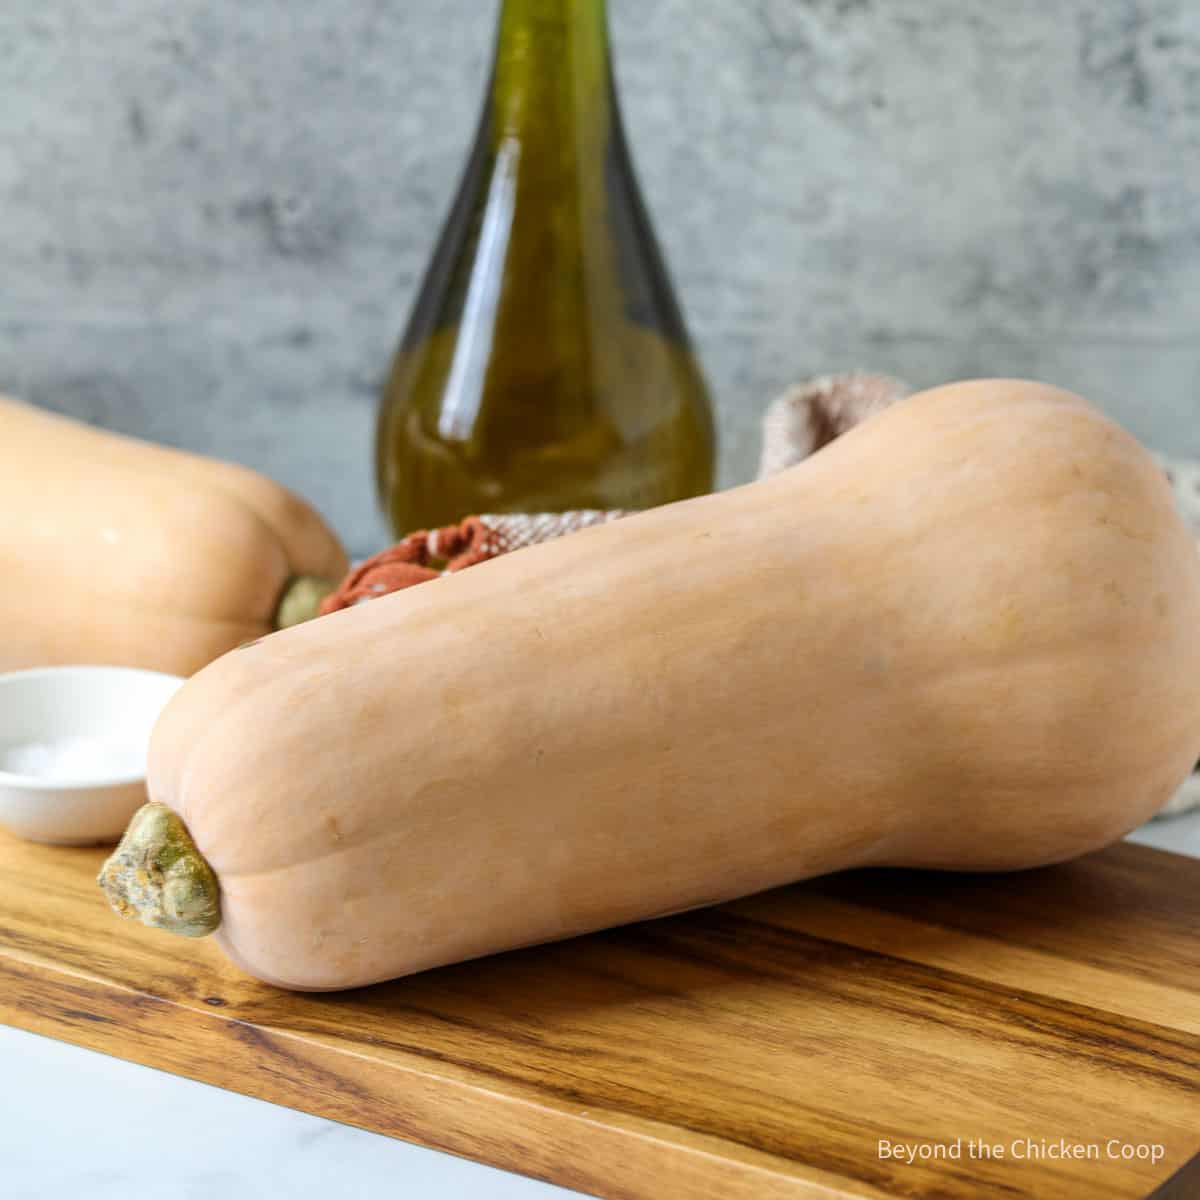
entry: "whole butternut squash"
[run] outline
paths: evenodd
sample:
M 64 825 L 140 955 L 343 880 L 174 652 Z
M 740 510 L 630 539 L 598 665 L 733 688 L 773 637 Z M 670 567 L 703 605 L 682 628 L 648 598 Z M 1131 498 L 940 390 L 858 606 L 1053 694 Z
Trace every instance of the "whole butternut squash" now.
M 347 569 L 346 557 L 334 535 L 308 505 L 279 485 L 248 469 L 102 431 L 0 396 L 0 670 L 66 663 L 128 665 L 187 675 L 241 643 L 313 614 L 320 597 Z
M 155 730 L 150 755 L 151 797 L 100 877 L 118 909 L 183 933 L 215 932 L 227 955 L 257 977 L 294 989 L 337 989 L 738 896 L 815 874 L 870 863 L 973 870 L 1031 867 L 1073 857 L 1115 839 L 1159 809 L 1200 754 L 1200 563 L 1161 471 L 1133 439 L 1070 393 L 1026 382 L 982 381 L 936 389 L 895 405 L 788 472 L 748 486 L 629 517 L 271 636 L 208 667 L 178 693 Z

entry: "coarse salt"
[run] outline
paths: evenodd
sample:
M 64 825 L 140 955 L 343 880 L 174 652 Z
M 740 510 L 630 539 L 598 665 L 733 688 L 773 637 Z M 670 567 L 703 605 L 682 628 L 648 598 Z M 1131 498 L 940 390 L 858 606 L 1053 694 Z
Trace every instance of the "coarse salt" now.
M 77 736 L 53 741 L 27 743 L 0 749 L 0 771 L 41 779 L 80 782 L 101 781 L 112 778 L 127 778 L 144 775 L 146 762 L 146 743 L 95 736 Z

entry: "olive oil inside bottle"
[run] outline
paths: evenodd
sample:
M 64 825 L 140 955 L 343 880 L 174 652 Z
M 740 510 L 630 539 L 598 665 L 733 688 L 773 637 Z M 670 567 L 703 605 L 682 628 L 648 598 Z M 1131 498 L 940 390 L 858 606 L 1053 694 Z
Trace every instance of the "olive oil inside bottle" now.
M 637 186 L 617 106 L 603 0 L 504 0 L 490 84 L 473 149 L 391 372 L 380 413 L 377 438 L 378 484 L 385 509 L 396 534 L 457 521 L 470 513 L 591 508 L 643 508 L 708 491 L 712 487 L 713 435 L 709 399 Z

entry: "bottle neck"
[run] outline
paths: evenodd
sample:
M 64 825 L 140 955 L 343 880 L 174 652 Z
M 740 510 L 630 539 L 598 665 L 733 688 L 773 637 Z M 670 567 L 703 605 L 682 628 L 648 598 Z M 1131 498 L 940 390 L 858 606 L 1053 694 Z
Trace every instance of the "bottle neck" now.
M 541 153 L 561 156 L 568 147 L 582 153 L 601 145 L 608 133 L 615 105 L 612 86 L 605 0 L 502 0 L 491 88 L 494 144 L 498 147 L 507 139 L 519 139 L 523 158 Z

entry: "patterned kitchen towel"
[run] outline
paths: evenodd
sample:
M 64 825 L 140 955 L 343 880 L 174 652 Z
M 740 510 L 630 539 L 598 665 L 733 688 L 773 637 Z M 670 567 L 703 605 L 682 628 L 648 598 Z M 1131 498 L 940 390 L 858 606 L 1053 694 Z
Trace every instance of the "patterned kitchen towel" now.
M 358 565 L 322 603 L 321 612 L 325 614 L 438 577 L 521 548 L 556 539 L 565 534 L 594 525 L 607 523 L 627 515 L 623 510 L 576 510 L 561 513 L 480 515 L 468 517 L 458 525 L 414 533 Z

